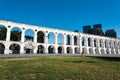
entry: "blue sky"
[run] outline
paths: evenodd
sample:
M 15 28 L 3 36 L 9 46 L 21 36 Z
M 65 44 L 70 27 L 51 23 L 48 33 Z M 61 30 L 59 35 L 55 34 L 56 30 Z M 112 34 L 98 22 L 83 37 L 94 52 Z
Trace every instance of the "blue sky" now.
M 120 37 L 120 0 L 0 0 L 0 19 L 5 20 L 13 21 L 17 22 L 21 22 L 23 23 L 36 25 L 41 26 L 47 26 L 47 27 L 60 29 L 67 30 L 74 30 L 78 29 L 81 33 L 82 31 L 82 27 L 86 25 L 102 24 L 103 26 L 103 31 L 105 31 L 107 29 L 115 29 L 117 33 L 117 36 Z

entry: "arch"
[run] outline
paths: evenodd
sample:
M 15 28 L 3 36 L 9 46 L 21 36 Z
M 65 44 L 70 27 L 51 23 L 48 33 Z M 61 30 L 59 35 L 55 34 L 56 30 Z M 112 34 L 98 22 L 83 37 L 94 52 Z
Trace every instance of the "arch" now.
M 111 54 L 114 54 L 114 49 L 111 49 Z
M 108 47 L 106 50 L 106 54 L 110 54 Z
M 74 52 L 75 50 L 75 54 L 80 54 L 80 50 L 79 47 L 75 47 Z
M 5 41 L 6 40 L 7 28 L 5 26 L 1 25 L 0 26 L 0 40 L 4 40 Z
M 71 37 L 72 36 L 68 35 L 66 37 L 66 43 L 67 45 L 71 45 Z
M 106 43 L 109 41 L 105 40 L 105 47 L 106 49 L 108 44 Z
M 119 48 L 120 50 L 120 40 L 118 43 Z
M 37 42 L 40 43 L 44 43 L 45 39 L 44 41 L 45 38 L 45 36 L 44 32 L 40 31 L 38 31 L 37 34 Z
M 83 48 L 82 51 L 83 54 L 87 54 L 87 48 Z
M 48 48 L 48 53 L 50 54 L 54 54 L 55 52 L 55 47 L 52 45 L 51 44 Z
M 4 54 L 5 46 L 3 43 L 0 43 L 0 54 Z
M 55 34 L 53 32 L 49 32 L 48 35 L 48 43 L 51 44 L 55 44 Z
M 88 38 L 88 46 L 91 46 L 91 38 Z
M 100 39 L 99 44 L 100 47 L 102 47 L 102 39 Z
M 82 44 L 82 46 L 85 46 L 85 38 L 83 37 L 81 38 Z
M 11 30 L 10 39 L 10 41 L 21 41 L 21 36 L 22 30 L 21 29 L 17 27 L 13 27 Z
M 37 51 L 38 54 L 42 54 L 45 53 L 45 47 L 43 45 L 39 45 Z
M 64 38 L 62 33 L 59 33 L 57 36 L 58 41 L 56 42 L 60 45 L 64 43 Z
M 97 47 L 95 50 L 96 55 L 97 54 L 99 54 L 99 49 Z
M 72 53 L 72 48 L 71 47 L 67 47 L 67 51 L 68 55 L 70 53 Z
M 34 39 L 34 31 L 31 29 L 27 29 L 25 32 L 25 37 L 24 35 L 25 40 L 24 38 L 25 42 L 28 41 L 32 41 L 33 43 Z
M 105 54 L 105 53 L 104 49 L 101 49 L 101 54 Z
M 91 48 L 89 48 L 89 54 L 93 54 L 93 49 Z
M 64 48 L 61 46 L 59 46 L 58 49 L 58 54 L 60 54 L 64 53 Z
M 76 36 L 74 36 L 74 45 L 78 45 L 78 37 Z
M 109 47 L 112 48 L 112 41 L 109 41 Z
M 117 49 L 115 49 L 116 54 L 119 54 L 119 50 Z
M 19 45 L 15 43 L 13 44 L 11 44 L 9 48 L 12 52 L 12 54 L 20 54 L 20 45 Z
M 97 47 L 97 39 L 95 37 L 94 42 L 94 47 Z
M 33 54 L 33 51 L 34 47 L 32 43 L 28 43 L 24 46 L 25 54 Z

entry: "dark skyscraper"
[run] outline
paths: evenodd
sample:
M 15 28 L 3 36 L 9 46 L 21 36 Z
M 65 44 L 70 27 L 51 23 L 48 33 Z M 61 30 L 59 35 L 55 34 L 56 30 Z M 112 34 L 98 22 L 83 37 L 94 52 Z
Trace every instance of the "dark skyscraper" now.
M 83 33 L 87 33 L 91 30 L 91 26 L 83 26 Z
M 106 30 L 105 35 L 105 36 L 109 37 L 113 37 L 116 38 L 117 36 L 116 31 L 113 29 L 109 29 L 111 30 Z

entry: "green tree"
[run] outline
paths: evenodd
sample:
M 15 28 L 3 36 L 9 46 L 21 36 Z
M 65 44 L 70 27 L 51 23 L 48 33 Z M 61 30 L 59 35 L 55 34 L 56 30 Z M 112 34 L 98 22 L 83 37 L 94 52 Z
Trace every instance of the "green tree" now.
M 11 36 L 10 40 L 13 41 L 20 41 L 21 39 L 21 34 L 22 32 L 18 30 L 14 31 L 16 30 L 12 31 L 11 32 Z
M 0 27 L 0 40 L 6 40 L 6 36 L 7 30 L 5 27 Z
M 44 43 L 44 33 L 42 32 L 38 32 L 37 37 L 37 42 L 40 43 Z

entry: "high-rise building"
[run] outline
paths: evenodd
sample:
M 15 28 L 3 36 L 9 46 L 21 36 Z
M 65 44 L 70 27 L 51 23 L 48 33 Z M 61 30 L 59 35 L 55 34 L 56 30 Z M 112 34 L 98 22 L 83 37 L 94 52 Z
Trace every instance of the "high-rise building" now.
M 93 28 L 98 28 L 102 29 L 102 24 L 95 24 L 94 23 Z
M 116 38 L 117 36 L 116 31 L 113 29 L 109 29 L 111 30 L 106 30 L 105 35 L 105 36 L 109 37 L 113 37 Z
M 89 26 L 83 26 L 83 33 L 87 33 L 91 30 L 91 26 L 87 25 Z
M 104 36 L 104 34 L 102 30 L 102 25 L 100 24 L 96 24 L 92 26 L 94 27 L 92 29 L 91 26 L 83 26 L 83 33 L 86 33 L 91 34 Z

